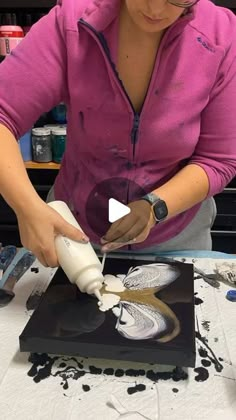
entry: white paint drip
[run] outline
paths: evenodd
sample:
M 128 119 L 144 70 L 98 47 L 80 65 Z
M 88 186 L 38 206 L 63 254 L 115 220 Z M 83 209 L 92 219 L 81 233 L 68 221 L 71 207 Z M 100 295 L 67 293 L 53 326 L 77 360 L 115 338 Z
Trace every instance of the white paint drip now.
M 140 420 L 144 419 L 147 420 L 151 420 L 150 417 L 148 417 L 144 415 L 137 411 L 129 411 L 125 408 L 114 394 L 111 394 L 110 399 L 107 404 L 107 405 L 115 410 L 119 415 L 118 420 L 122 419 L 135 420 Z
M 105 264 L 107 254 L 105 253 L 104 252 L 101 264 L 102 266 L 102 270 L 101 271 L 103 272 Z
M 98 304 L 100 311 L 105 312 L 111 309 L 115 306 L 120 302 L 120 298 L 118 295 L 112 294 L 108 293 L 110 294 L 103 294 L 100 302 L 98 302 Z
M 125 291 L 126 289 L 123 284 L 120 278 L 117 277 L 113 275 L 108 274 L 104 276 L 105 281 L 104 279 L 105 286 L 106 284 L 105 290 L 111 292 L 117 292 L 117 293 Z

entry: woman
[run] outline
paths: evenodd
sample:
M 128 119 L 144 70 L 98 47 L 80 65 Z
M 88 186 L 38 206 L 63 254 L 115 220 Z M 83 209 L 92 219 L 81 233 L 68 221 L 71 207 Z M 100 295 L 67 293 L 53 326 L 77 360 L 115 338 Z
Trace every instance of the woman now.
M 215 217 L 215 208 L 212 196 L 220 192 L 236 174 L 236 18 L 229 10 L 218 8 L 207 0 L 194 1 L 178 0 L 63 0 L 35 25 L 27 36 L 0 67 L 0 131 L 1 145 L 0 168 L 0 191 L 17 215 L 23 245 L 34 252 L 44 265 L 55 266 L 57 261 L 54 245 L 54 235 L 61 233 L 73 239 L 85 241 L 89 238 L 66 223 L 38 197 L 29 181 L 15 140 L 28 130 L 43 112 L 48 111 L 61 101 L 66 103 L 68 110 L 68 142 L 61 169 L 51 195 L 68 203 L 84 231 L 96 246 L 101 243 L 103 251 L 111 251 L 122 246 L 126 250 L 144 252 L 174 249 L 211 249 L 210 229 Z M 109 226 L 105 210 L 110 197 L 129 205 L 131 213 Z

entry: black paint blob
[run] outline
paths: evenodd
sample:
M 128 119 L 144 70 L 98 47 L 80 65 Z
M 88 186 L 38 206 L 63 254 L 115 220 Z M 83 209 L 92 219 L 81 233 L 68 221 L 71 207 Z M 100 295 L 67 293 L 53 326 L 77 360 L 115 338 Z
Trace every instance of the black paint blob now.
M 198 351 L 199 351 L 200 358 L 201 357 L 205 358 L 208 357 L 208 353 L 205 349 L 204 350 L 201 346 Z
M 209 374 L 208 370 L 203 367 L 199 367 L 195 369 L 194 368 L 194 372 L 198 373 L 197 374 L 197 376 L 195 376 L 195 380 L 198 382 L 203 382 L 205 381 L 209 378 Z
M 113 375 L 114 373 L 114 369 L 112 368 L 107 368 L 102 372 L 106 375 Z
M 145 371 L 144 369 L 141 369 L 137 372 L 139 372 L 139 376 L 144 376 L 146 372 Z
M 204 301 L 200 298 L 196 296 L 194 296 L 194 303 L 196 306 L 202 304 L 203 302 Z
M 176 382 L 183 380 L 185 380 L 188 378 L 188 374 L 181 368 L 177 367 L 172 370 L 173 371 L 165 372 L 155 372 L 151 370 L 147 371 L 146 373 L 146 377 L 151 380 L 151 381 L 156 382 L 160 380 L 167 380 L 171 379 Z
M 83 391 L 85 392 L 89 392 L 91 390 L 90 386 L 86 385 L 82 385 Z
M 138 392 L 142 392 L 142 391 L 146 390 L 146 386 L 143 384 L 139 384 L 133 387 L 129 387 L 127 390 L 128 394 L 131 395 Z
M 129 369 L 125 371 L 125 374 L 128 376 L 134 377 L 143 376 L 145 375 L 145 370 L 141 369 L 137 370 L 133 369 Z
M 125 373 L 127 376 L 134 377 L 138 377 L 139 375 L 139 370 L 131 369 L 129 369 L 125 371 Z
M 204 367 L 208 367 L 211 366 L 211 361 L 206 359 L 202 359 L 201 362 Z
M 33 267 L 31 268 L 31 272 L 38 273 L 39 272 L 39 268 Z
M 55 357 L 51 358 L 46 354 L 37 355 L 39 354 L 31 354 L 28 360 L 33 364 L 32 368 L 28 371 L 28 376 L 33 377 L 33 379 L 35 383 L 39 383 L 40 381 L 45 379 L 51 376 L 51 371 L 55 361 L 59 358 Z
M 179 391 L 179 389 L 178 388 L 174 388 L 171 390 L 175 393 L 178 393 Z
M 120 377 L 124 376 L 125 373 L 124 370 L 120 369 L 118 369 L 115 371 L 115 375 L 116 377 Z
M 70 358 L 69 362 L 75 361 L 76 366 L 68 365 L 64 362 L 60 363 L 55 373 L 52 373 L 52 368 L 59 357 L 51 357 L 46 354 L 38 354 L 34 353 L 29 356 L 29 360 L 33 365 L 29 371 L 27 376 L 33 377 L 34 382 L 37 383 L 51 376 L 56 377 L 60 376 L 61 380 L 61 385 L 65 390 L 69 388 L 68 380 L 71 379 L 76 380 L 85 375 L 87 373 L 83 370 L 80 370 L 82 364 L 78 362 L 75 358 Z
M 223 370 L 223 366 L 217 358 L 213 351 L 210 347 L 208 343 L 206 338 L 201 336 L 200 332 L 198 331 L 196 331 L 196 337 L 206 348 L 205 353 L 204 351 L 205 356 L 201 356 L 206 358 L 208 358 L 214 366 L 216 371 L 219 372 L 220 372 Z
M 100 368 L 98 368 L 94 366 L 89 366 L 89 370 L 91 374 L 98 375 L 102 373 L 102 369 Z

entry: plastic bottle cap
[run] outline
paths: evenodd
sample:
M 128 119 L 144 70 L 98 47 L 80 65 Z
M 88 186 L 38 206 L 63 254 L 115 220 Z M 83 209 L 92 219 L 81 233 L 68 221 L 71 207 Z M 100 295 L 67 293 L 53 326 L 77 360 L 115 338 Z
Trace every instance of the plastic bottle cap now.
M 229 301 L 234 302 L 236 302 L 236 290 L 229 290 L 226 295 L 226 297 Z
M 83 292 L 85 292 L 89 294 L 93 294 L 96 290 L 100 290 L 104 281 L 104 278 L 102 272 L 96 267 L 88 267 L 88 268 L 82 271 L 75 282 L 79 289 Z
M 44 128 L 47 128 L 51 130 L 51 133 L 53 129 L 60 128 L 67 128 L 67 125 L 65 124 L 66 125 L 62 124 L 46 124 L 45 123 Z
M 38 128 L 33 128 L 32 130 L 32 134 L 36 136 L 47 136 L 51 134 L 51 130 L 49 128 L 41 127 L 36 127 Z
M 19 33 L 18 37 L 19 36 L 21 35 L 22 37 L 24 36 L 23 31 L 23 29 L 19 26 L 13 24 L 11 25 L 2 25 L 1 27 L 1 31 L 3 32 L 7 32 L 11 31 Z
M 58 126 L 54 128 L 52 128 L 51 133 L 52 131 L 52 135 L 56 135 L 61 136 L 59 135 L 66 136 L 67 132 L 67 131 L 66 127 L 62 127 Z

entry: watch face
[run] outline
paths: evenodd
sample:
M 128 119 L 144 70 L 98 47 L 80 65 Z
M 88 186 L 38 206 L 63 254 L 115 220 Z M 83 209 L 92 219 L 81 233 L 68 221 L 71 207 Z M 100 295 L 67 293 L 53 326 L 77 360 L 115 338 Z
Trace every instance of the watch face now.
M 163 200 L 159 200 L 155 205 L 154 203 L 153 209 L 155 216 L 157 220 L 157 221 L 161 221 L 165 219 L 166 218 L 168 214 L 168 210 L 166 204 Z

